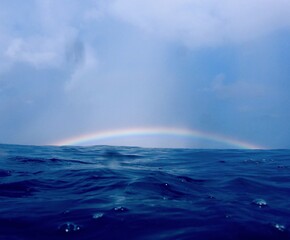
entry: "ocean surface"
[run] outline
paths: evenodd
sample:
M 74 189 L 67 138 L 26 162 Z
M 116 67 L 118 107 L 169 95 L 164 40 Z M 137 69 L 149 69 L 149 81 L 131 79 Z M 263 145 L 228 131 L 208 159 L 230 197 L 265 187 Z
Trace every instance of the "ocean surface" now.
M 0 239 L 10 240 L 43 239 L 188 239 L 206 240 L 211 239 L 233 240 L 270 239 L 276 240 L 290 239 L 290 150 L 204 150 L 182 149 L 149 149 L 134 147 L 114 147 L 108 146 L 74 147 L 69 146 L 59 147 L 47 147 L 11 145 L 0 145 Z

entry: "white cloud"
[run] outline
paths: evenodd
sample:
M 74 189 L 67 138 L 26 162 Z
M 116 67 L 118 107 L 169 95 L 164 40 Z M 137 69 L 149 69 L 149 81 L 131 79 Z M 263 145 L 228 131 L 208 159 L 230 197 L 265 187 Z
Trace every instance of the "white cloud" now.
M 96 1 L 92 0 L 90 3 L 91 5 L 92 6 L 86 9 L 85 9 L 83 17 L 85 21 L 98 20 L 104 18 L 108 10 L 107 8 L 109 7 L 109 0 L 98 0 Z
M 227 43 L 239 43 L 251 40 L 269 33 L 286 27 L 290 28 L 290 1 L 286 0 L 183 0 L 141 0 L 137 1 L 127 0 L 116 0 L 111 3 L 110 13 L 117 17 L 138 27 L 148 32 L 172 41 L 181 41 L 189 47 L 209 46 Z
M 19 6 L 19 9 L 13 9 L 7 4 L 3 6 L 4 10 L 0 14 L 0 19 L 4 23 L 0 27 L 0 43 L 2 47 L 0 47 L 0 60 L 6 63 L 5 68 L 1 66 L 0 71 L 8 70 L 15 62 L 24 62 L 34 66 L 35 67 L 57 67 L 61 66 L 65 60 L 65 53 L 68 44 L 76 38 L 78 32 L 77 28 L 73 26 L 73 21 L 77 21 L 79 16 L 75 14 L 77 6 L 64 1 L 36 1 L 27 2 L 24 6 Z
M 94 22 L 101 21 L 112 17 L 116 19 L 135 26 L 150 35 L 166 41 L 179 42 L 191 48 L 213 46 L 231 43 L 239 43 L 251 40 L 277 30 L 290 27 L 290 0 L 284 0 L 169 0 L 89 0 L 82 2 L 65 0 L 61 1 L 36 0 L 27 2 L 24 8 L 15 9 L 8 5 L 1 3 L 0 19 L 3 24 L 0 27 L 0 57 L 3 64 L 0 68 L 1 72 L 15 62 L 19 61 L 26 62 L 35 66 L 59 66 L 64 59 L 67 45 L 76 38 L 81 31 L 85 31 L 87 24 L 91 24 L 90 29 L 98 30 Z
M 19 61 L 26 62 L 38 67 L 42 65 L 48 66 L 47 65 L 51 66 L 52 65 L 56 66 L 60 64 L 58 57 L 58 55 L 61 49 L 57 49 L 57 47 L 50 43 L 50 39 L 42 38 L 25 39 L 21 38 L 14 38 L 11 42 L 5 52 L 6 57 L 14 62 Z

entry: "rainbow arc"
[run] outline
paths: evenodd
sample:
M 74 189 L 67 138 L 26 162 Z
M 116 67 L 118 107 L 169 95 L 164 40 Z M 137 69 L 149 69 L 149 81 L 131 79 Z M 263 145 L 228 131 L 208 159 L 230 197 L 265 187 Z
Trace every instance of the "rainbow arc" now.
M 139 136 L 163 136 L 180 137 L 196 139 L 202 139 L 222 143 L 231 146 L 239 148 L 248 149 L 263 149 L 263 147 L 261 146 L 244 141 L 232 138 L 227 136 L 221 135 L 214 133 L 197 130 L 191 129 L 181 128 L 159 127 L 151 127 L 149 128 L 135 128 L 119 129 L 104 131 L 98 131 L 69 138 L 53 143 L 53 145 L 85 145 L 93 142 L 95 144 L 101 144 L 103 140 L 108 140 L 117 138 L 121 138 Z

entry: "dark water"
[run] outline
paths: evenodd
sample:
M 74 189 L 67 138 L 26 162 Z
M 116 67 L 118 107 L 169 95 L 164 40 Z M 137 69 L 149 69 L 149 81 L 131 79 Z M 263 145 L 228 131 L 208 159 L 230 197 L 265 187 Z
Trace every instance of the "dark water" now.
M 150 149 L 100 146 L 88 147 L 45 147 L 0 145 L 0 239 L 16 240 L 21 239 L 221 239 L 290 239 L 290 150 L 206 150 L 174 149 Z

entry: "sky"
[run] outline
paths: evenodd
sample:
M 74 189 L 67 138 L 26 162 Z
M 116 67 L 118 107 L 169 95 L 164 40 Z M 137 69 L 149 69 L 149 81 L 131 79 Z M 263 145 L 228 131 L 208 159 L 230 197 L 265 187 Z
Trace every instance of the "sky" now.
M 101 0 L 5 0 L 0 2 L 0 143 L 44 145 L 51 144 L 86 134 L 134 128 L 166 128 L 191 129 L 214 134 L 269 148 L 290 148 L 290 0 Z M 141 146 L 162 147 L 226 148 L 230 146 L 222 142 L 199 138 L 191 139 L 166 135 L 142 136 L 125 136 L 107 139 L 102 142 L 89 142 L 94 144 L 137 145 Z

